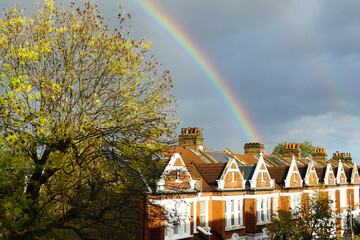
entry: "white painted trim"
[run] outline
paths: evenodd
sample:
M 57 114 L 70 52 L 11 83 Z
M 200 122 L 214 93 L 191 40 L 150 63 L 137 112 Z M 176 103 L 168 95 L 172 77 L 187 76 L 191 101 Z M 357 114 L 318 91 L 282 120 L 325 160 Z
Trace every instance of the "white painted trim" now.
M 347 183 L 346 175 L 345 173 L 343 165 L 340 159 L 339 162 L 337 173 L 336 180 L 336 184 L 344 184 L 344 183 L 340 183 L 341 179 L 340 180 L 341 173 L 343 173 L 345 177 L 345 183 L 346 185 Z
M 240 181 L 242 181 L 243 187 L 244 188 L 236 188 L 239 189 L 245 189 L 245 185 L 246 181 L 243 177 L 238 167 L 237 163 L 234 158 L 231 158 L 227 163 L 222 173 L 220 178 L 217 180 L 216 180 L 218 185 L 217 189 L 220 190 L 225 190 L 229 189 L 230 190 L 234 188 L 225 188 L 225 179 L 228 173 L 230 172 L 234 173 L 235 172 L 239 173 L 240 177 Z M 231 167 L 234 163 L 236 167 L 236 169 L 231 169 Z M 237 182 L 235 181 L 230 181 L 233 182 Z
M 325 177 L 324 178 L 324 182 L 325 186 L 328 186 L 329 185 L 329 181 L 328 181 L 330 173 L 332 172 L 334 177 L 334 181 L 335 183 L 333 184 L 336 184 L 336 177 L 334 173 L 333 169 L 330 163 L 328 163 L 326 167 Z
M 293 176 L 294 173 L 294 182 L 297 182 L 295 176 L 295 174 L 298 174 L 301 180 L 301 187 L 303 187 L 303 181 L 299 172 L 296 162 L 294 155 L 292 158 L 291 166 L 290 164 L 289 170 L 287 174 L 285 181 L 284 179 L 285 184 L 285 188 L 289 188 L 293 186 L 290 186 L 291 181 L 291 177 Z M 294 172 L 293 170 L 295 166 L 296 170 Z
M 262 172 L 267 174 L 270 180 L 270 188 L 274 188 L 275 187 L 274 182 L 274 180 L 272 180 L 270 175 L 268 171 L 265 163 L 263 158 L 263 154 L 261 153 L 260 152 L 260 156 L 254 172 L 251 180 L 250 181 L 250 187 L 251 189 L 255 189 L 259 187 L 256 186 L 256 180 L 259 173 L 263 173 Z M 262 170 L 260 169 L 263 164 L 265 168 L 265 170 Z
M 231 199 L 254 199 L 268 197 L 278 197 L 279 195 L 279 193 L 271 193 L 269 194 L 265 194 L 251 195 L 247 194 L 241 195 L 223 196 L 214 196 L 213 195 L 212 200 L 217 201 L 223 201 Z
M 358 176 L 359 179 L 359 175 L 357 167 L 354 161 L 353 165 L 351 178 L 350 180 L 351 184 L 357 184 L 360 182 L 355 182 L 354 180 L 356 173 Z
M 190 189 L 187 190 L 194 190 L 195 188 L 195 186 L 196 180 L 193 179 L 188 170 L 180 154 L 178 153 L 174 153 L 171 158 L 169 162 L 161 175 L 160 179 L 156 182 L 157 188 L 156 187 L 156 192 L 175 192 L 180 190 L 164 190 L 165 184 L 165 179 L 169 172 L 173 170 L 176 171 L 185 171 L 188 176 L 189 176 L 190 180 Z M 177 159 L 181 159 L 180 160 L 183 166 L 173 166 Z M 182 183 L 182 181 L 180 180 L 175 180 L 175 183 Z M 184 191 L 182 188 L 180 191 Z
M 319 177 L 317 175 L 313 161 L 310 161 L 310 165 L 309 163 L 307 169 L 306 174 L 304 180 L 305 180 L 305 184 L 309 186 L 314 186 L 314 184 L 310 185 L 309 182 L 309 178 L 311 173 L 315 173 L 316 179 L 316 184 L 315 184 L 316 186 L 319 182 Z

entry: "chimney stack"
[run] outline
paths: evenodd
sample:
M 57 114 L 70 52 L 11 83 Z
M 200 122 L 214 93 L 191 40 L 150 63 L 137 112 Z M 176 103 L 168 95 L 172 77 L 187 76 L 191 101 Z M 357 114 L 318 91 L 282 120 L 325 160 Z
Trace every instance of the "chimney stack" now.
M 314 160 L 322 163 L 326 166 L 327 162 L 327 154 L 325 150 L 325 148 L 314 148 L 314 153 L 313 151 L 312 156 Z
M 181 133 L 179 136 L 178 141 L 178 145 L 181 147 L 188 147 L 196 151 L 200 150 L 199 149 L 203 150 L 203 141 L 204 139 L 201 133 L 200 128 L 196 127 L 192 128 L 193 127 L 189 127 L 187 128 L 183 128 L 181 129 Z
M 343 162 L 352 162 L 352 158 L 351 153 L 339 153 L 339 151 L 335 152 L 337 153 L 333 153 L 333 155 L 332 159 L 339 160 L 341 160 Z
M 260 153 L 264 154 L 264 144 L 256 142 L 252 142 L 254 143 L 246 143 L 244 146 L 244 153 L 247 155 L 254 155 L 258 157 L 260 157 Z
M 299 160 L 301 157 L 301 151 L 299 145 L 295 143 L 288 143 L 290 144 L 285 144 L 284 155 L 285 157 L 289 157 L 292 158 L 294 156 L 296 160 Z

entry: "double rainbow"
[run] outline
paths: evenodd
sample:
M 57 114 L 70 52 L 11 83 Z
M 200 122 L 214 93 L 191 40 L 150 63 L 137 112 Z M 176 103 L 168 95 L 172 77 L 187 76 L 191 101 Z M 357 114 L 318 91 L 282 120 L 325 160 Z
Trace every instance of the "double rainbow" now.
M 204 53 L 196 45 L 185 32 L 181 30 L 179 26 L 168 17 L 163 11 L 159 10 L 160 8 L 146 1 L 132 0 L 131 2 L 147 16 L 150 20 L 170 37 L 185 53 L 190 59 L 205 76 L 218 92 L 224 101 L 242 130 L 247 140 L 251 142 L 260 141 L 260 137 L 256 130 L 256 129 L 245 110 L 236 96 L 230 89 L 226 81 L 211 63 Z

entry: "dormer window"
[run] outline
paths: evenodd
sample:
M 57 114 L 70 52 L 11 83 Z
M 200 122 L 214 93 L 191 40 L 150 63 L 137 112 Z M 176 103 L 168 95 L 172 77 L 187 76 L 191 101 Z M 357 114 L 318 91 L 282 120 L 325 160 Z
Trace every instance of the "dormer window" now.
M 298 182 L 296 177 L 296 173 L 293 174 L 294 178 L 294 183 Z

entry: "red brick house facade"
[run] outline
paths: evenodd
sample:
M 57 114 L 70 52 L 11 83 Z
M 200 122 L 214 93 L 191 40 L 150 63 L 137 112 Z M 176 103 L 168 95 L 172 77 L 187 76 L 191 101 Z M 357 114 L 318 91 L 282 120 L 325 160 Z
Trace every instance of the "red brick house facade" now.
M 244 239 L 248 240 L 267 239 L 266 224 L 270 223 L 274 213 L 279 208 L 296 208 L 301 198 L 310 194 L 315 186 L 322 184 L 329 197 L 333 200 L 332 209 L 338 220 L 337 235 L 341 236 L 346 229 L 349 205 L 353 206 L 352 215 L 356 216 L 360 214 L 359 195 L 360 180 L 358 167 L 352 162 L 351 154 L 335 153 L 332 159 L 327 160 L 325 149 L 315 148 L 313 157 L 302 158 L 300 148 L 295 144 L 287 144 L 284 156 L 276 154 L 264 155 L 264 146 L 260 143 L 248 143 L 244 145 L 245 154 L 237 154 L 228 149 L 219 152 L 204 150 L 202 146 L 203 136 L 198 128 L 183 129 L 179 138 L 179 147 L 173 147 L 165 153 L 168 158 L 166 166 L 155 187 L 149 192 L 145 211 L 150 220 L 143 224 L 143 231 L 139 234 L 139 239 Z

